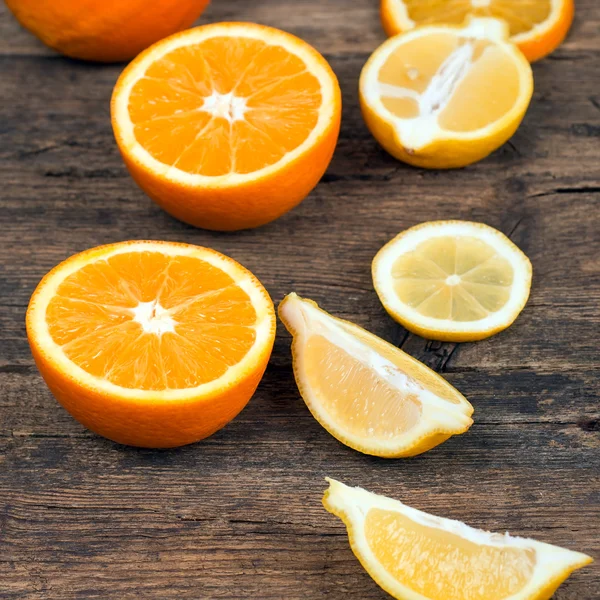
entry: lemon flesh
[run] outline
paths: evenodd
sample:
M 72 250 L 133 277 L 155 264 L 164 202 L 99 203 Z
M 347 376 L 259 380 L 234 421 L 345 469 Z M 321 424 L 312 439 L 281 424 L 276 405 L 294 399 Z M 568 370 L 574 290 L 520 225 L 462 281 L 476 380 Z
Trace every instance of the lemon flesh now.
M 394 511 L 372 508 L 367 514 L 365 521 L 365 533 L 374 556 L 391 576 L 412 590 L 432 600 L 498 600 L 508 598 L 523 589 L 533 574 L 535 567 L 535 552 L 531 549 L 478 544 L 446 531 L 424 525 Z
M 412 251 L 399 257 L 392 266 L 392 275 L 394 279 L 394 289 L 401 301 L 425 316 L 462 322 L 482 319 L 505 306 L 509 299 L 515 271 L 509 261 L 496 253 L 493 248 L 477 238 L 445 236 L 422 242 Z
M 469 132 L 481 129 L 503 117 L 513 106 L 519 94 L 520 76 L 513 58 L 489 40 L 463 38 L 453 33 L 438 33 L 414 39 L 398 46 L 389 56 L 379 71 L 380 94 L 383 105 L 395 116 L 403 119 L 424 118 L 436 118 L 440 129 L 456 132 Z

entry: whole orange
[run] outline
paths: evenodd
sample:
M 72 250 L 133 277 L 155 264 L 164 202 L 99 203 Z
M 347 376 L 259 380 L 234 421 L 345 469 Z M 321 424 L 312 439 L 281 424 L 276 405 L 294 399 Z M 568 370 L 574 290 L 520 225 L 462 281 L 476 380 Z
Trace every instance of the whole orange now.
M 113 62 L 129 60 L 151 44 L 171 34 L 189 27 L 201 14 L 208 4 L 208 0 L 105 0 L 6 0 L 6 4 L 21 24 L 48 46 L 70 57 L 101 62 Z

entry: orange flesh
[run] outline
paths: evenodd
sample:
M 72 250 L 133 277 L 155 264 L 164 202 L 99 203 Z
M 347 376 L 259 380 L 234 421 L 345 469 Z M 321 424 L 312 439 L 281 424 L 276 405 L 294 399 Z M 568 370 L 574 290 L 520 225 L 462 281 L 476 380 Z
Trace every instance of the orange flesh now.
M 379 74 L 379 82 L 384 85 L 381 90 L 382 102 L 391 113 L 403 119 L 434 116 L 442 129 L 459 132 L 468 132 L 483 128 L 504 116 L 513 106 L 518 96 L 520 83 L 518 70 L 510 56 L 491 41 L 472 39 L 451 33 L 436 33 L 411 40 L 397 47 L 387 59 Z M 445 82 L 452 77 L 452 70 L 462 63 L 468 68 L 448 86 Z M 391 94 L 389 85 L 394 87 L 395 93 Z
M 534 550 L 520 548 L 477 544 L 458 535 L 418 523 L 395 511 L 372 508 L 367 514 L 364 527 L 369 546 L 377 559 L 391 576 L 408 588 L 432 600 L 503 600 L 521 591 L 531 578 L 535 569 L 536 557 Z
M 480 17 L 493 17 L 503 19 L 508 22 L 511 36 L 531 30 L 534 26 L 547 20 L 552 11 L 551 0 L 490 0 L 488 6 L 473 6 L 474 2 L 470 0 L 403 0 L 407 8 L 409 16 L 417 25 L 443 23 L 462 24 L 468 15 L 472 15 Z
M 189 173 L 207 176 L 219 176 L 231 173 L 246 174 L 274 164 L 303 143 L 317 124 L 322 99 L 319 80 L 307 71 L 304 61 L 283 48 L 250 38 L 214 37 L 198 43 L 175 49 L 151 65 L 144 76 L 132 88 L 128 107 L 136 139 L 156 160 Z
M 122 387 L 144 390 L 159 390 L 189 388 L 215 380 L 243 358 L 254 343 L 257 315 L 249 297 L 226 273 L 198 258 L 186 256 L 168 256 L 158 252 L 124 252 L 87 265 L 69 276 L 62 282 L 47 308 L 46 319 L 51 337 L 62 349 L 68 358 L 87 372 Z
M 358 360 L 320 335 L 312 335 L 308 340 L 305 352 L 306 372 L 311 388 L 319 398 L 321 405 L 334 422 L 338 423 L 345 431 L 358 436 L 382 439 L 390 439 L 404 433 L 416 425 L 421 416 L 421 404 L 416 395 L 406 394 L 391 386 Z
M 418 245 L 415 249 L 400 256 L 393 265 L 394 289 L 401 301 L 425 316 L 462 322 L 482 319 L 499 310 L 508 302 L 514 275 L 513 268 L 505 258 L 498 256 L 492 248 L 477 238 L 462 236 L 458 238 L 447 236 L 429 240 Z

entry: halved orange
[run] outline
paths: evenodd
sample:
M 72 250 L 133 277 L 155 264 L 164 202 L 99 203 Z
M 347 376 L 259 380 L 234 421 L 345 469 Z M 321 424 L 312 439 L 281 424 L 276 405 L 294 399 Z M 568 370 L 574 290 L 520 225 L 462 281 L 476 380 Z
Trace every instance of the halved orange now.
M 510 29 L 511 41 L 518 46 L 530 62 L 538 60 L 555 50 L 562 42 L 568 33 L 574 17 L 574 0 L 381 0 L 381 18 L 386 35 L 392 36 L 421 25 L 442 24 L 461 24 L 469 16 L 497 18 L 506 21 Z
M 98 434 L 124 444 L 147 447 L 173 447 L 198 441 L 221 428 L 241 411 L 255 391 L 267 365 L 275 336 L 275 316 L 272 302 L 263 286 L 250 272 L 230 258 L 207 248 L 169 242 L 133 241 L 103 246 L 75 255 L 53 269 L 43 278 L 31 298 L 26 319 L 28 338 L 36 364 L 54 396 L 81 423 Z
M 297 205 L 317 184 L 330 162 L 338 137 L 341 114 L 341 94 L 336 77 L 325 59 L 310 45 L 283 31 L 251 23 L 218 23 L 189 30 L 162 40 L 138 56 L 123 72 L 114 89 L 111 108 L 114 133 L 125 162 L 133 178 L 148 195 L 173 216 L 198 227 L 221 230 L 232 230 L 255 227 L 273 220 Z

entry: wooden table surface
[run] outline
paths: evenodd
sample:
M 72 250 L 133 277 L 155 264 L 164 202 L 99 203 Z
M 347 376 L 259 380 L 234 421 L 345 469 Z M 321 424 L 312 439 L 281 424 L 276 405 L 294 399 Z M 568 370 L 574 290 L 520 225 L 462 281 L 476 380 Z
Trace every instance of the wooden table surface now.
M 341 82 L 344 98 L 342 133 L 334 160 L 319 186 L 296 210 L 264 228 L 229 235 L 197 230 L 172 219 L 149 200 L 130 179 L 114 144 L 109 118 L 109 95 L 123 65 L 98 66 L 60 58 L 20 28 L 4 6 L 0 10 L 1 112 L 0 315 L 0 598 L 205 599 L 209 598 L 382 600 L 388 596 L 368 577 L 350 551 L 344 526 L 320 506 L 326 475 L 400 499 L 413 506 L 483 528 L 532 537 L 591 554 L 598 562 L 574 575 L 554 596 L 559 600 L 600 599 L 600 397 L 598 339 L 600 287 L 600 6 L 596 0 L 578 0 L 576 20 L 568 40 L 550 57 L 534 66 L 536 92 L 524 123 L 510 142 L 478 165 L 449 172 L 428 172 L 401 165 L 380 149 L 363 124 L 357 101 L 357 79 L 368 54 L 383 40 L 376 0 L 216 0 L 200 21 L 251 20 L 287 29 L 315 45 L 330 61 Z M 118 446 L 85 430 L 56 403 L 35 368 L 25 336 L 24 313 L 32 290 L 48 269 L 74 253 L 104 243 L 143 238 L 180 241 L 213 247 L 240 261 L 261 279 L 277 303 L 291 290 L 316 300 L 327 310 L 370 329 L 436 369 L 470 399 L 476 409 L 472 430 L 413 460 L 384 460 L 362 455 L 338 443 L 311 416 L 298 394 L 291 370 L 290 339 L 280 323 L 271 364 L 252 402 L 230 425 L 202 443 L 166 452 Z M 453 218 L 483 221 L 505 232 L 528 254 L 534 266 L 533 293 L 519 320 L 506 332 L 478 344 L 433 343 L 408 333 L 386 315 L 371 285 L 370 261 L 381 245 L 403 229 L 423 221 Z

